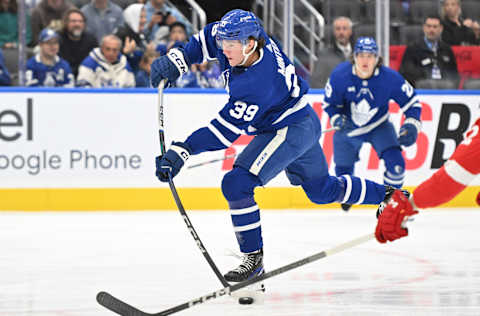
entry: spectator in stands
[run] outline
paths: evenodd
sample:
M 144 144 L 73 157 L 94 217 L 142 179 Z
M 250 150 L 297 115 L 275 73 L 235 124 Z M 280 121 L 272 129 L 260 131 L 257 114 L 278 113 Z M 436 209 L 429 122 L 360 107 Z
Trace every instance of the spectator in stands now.
M 38 41 L 38 37 L 41 31 L 45 28 L 49 28 L 55 31 L 60 31 L 63 27 L 62 19 L 64 14 L 70 9 L 75 7 L 67 0 L 43 0 L 32 10 L 31 22 L 32 40 L 31 45 L 36 45 Z
M 198 85 L 202 88 L 224 88 L 224 83 L 223 78 L 221 75 L 221 70 L 218 61 L 214 61 L 210 62 L 205 62 L 201 64 L 195 65 L 191 65 L 197 69 L 191 69 L 196 73 L 197 81 Z
M 461 17 L 461 0 L 444 0 L 442 8 L 443 25 L 444 29 L 442 35 L 442 40 L 446 43 L 450 45 L 475 45 L 475 35 L 472 29 L 463 24 L 463 20 Z
M 195 0 L 202 8 L 209 8 L 206 11 L 207 19 L 207 23 L 210 23 L 220 21 L 225 13 L 235 9 L 251 10 L 254 2 L 254 0 L 230 0 L 226 1 L 212 0 Z M 313 1 L 309 1 L 310 3 Z
M 173 23 L 169 26 L 169 31 L 168 42 L 161 44 L 156 45 L 156 51 L 161 55 L 165 55 L 170 48 L 175 47 L 182 46 L 186 44 L 188 40 L 186 30 L 186 26 L 182 23 L 177 21 Z
M 320 52 L 318 56 L 318 60 L 314 67 L 310 77 L 310 87 L 315 88 L 324 88 L 332 70 L 340 63 L 344 61 L 349 60 L 352 55 L 353 40 L 352 35 L 352 28 L 353 24 L 350 18 L 342 16 L 336 18 L 333 23 L 333 44 L 325 50 Z
M 150 67 L 153 61 L 157 56 L 158 58 L 158 53 L 152 50 L 147 50 L 143 55 L 139 63 L 139 69 L 135 76 L 136 87 L 150 87 Z
M 480 45 L 480 22 L 478 21 L 473 21 L 472 23 L 472 27 L 471 27 L 475 35 L 476 41 L 475 45 Z
M 480 24 L 478 21 L 470 19 L 465 19 L 463 24 L 468 27 L 471 28 L 475 36 L 475 45 L 480 45 Z
M 333 31 L 334 41 L 332 46 L 330 50 L 344 61 L 350 59 L 352 52 L 353 43 L 352 32 L 352 28 L 353 24 L 350 18 L 342 16 L 336 18 L 333 22 Z
M 74 76 L 77 77 L 78 73 L 78 68 L 82 61 L 87 57 L 91 50 L 98 46 L 98 42 L 95 36 L 85 30 L 85 15 L 78 9 L 75 8 L 68 10 L 64 16 L 63 21 L 64 26 L 62 31 L 60 34 L 60 47 L 59 56 L 65 59 L 70 64 Z
M 1 48 L 0 49 L 0 86 L 9 86 L 11 83 L 11 78 L 7 68 L 6 68 L 4 60 L 3 55 Z
M 134 75 L 126 57 L 121 52 L 121 40 L 112 33 L 103 37 L 101 41 L 100 46 L 92 50 L 88 57 L 80 64 L 77 80 L 77 86 L 84 87 L 92 87 L 96 88 L 109 87 L 117 88 L 134 87 L 135 83 Z
M 441 36 L 443 27 L 439 16 L 430 15 L 425 18 L 423 26 L 424 37 L 416 42 L 407 46 L 399 71 L 414 87 L 417 81 L 422 79 L 449 80 L 456 83 L 459 78 L 455 56 L 450 46 L 441 40 Z
M 0 48 L 4 48 L 6 49 L 13 48 L 17 48 L 18 44 L 18 30 L 17 7 L 17 0 L 0 0 Z M 26 18 L 26 43 L 29 44 L 31 40 L 31 31 L 30 16 L 27 11 Z
M 177 21 L 182 22 L 187 28 L 187 34 L 191 36 L 192 32 L 190 24 L 175 7 L 168 6 L 165 2 L 165 0 L 148 0 L 145 6 L 146 10 L 147 26 L 148 40 L 153 41 L 155 45 L 166 42 L 169 34 L 169 25 Z
M 124 21 L 123 16 L 123 10 L 117 5 L 109 0 L 93 0 L 81 8 L 81 10 L 84 14 L 86 18 L 86 30 L 95 35 L 99 42 L 105 35 L 114 33 L 117 28 L 122 25 Z
M 114 32 L 122 41 L 122 52 L 126 57 L 135 74 L 138 70 L 140 60 L 148 45 L 143 32 L 146 24 L 146 12 L 143 4 L 136 3 L 129 6 L 124 10 L 123 15 L 125 23 Z
M 39 34 L 39 53 L 28 60 L 26 66 L 26 86 L 64 87 L 74 87 L 74 79 L 69 63 L 57 55 L 59 49 L 59 36 L 53 29 L 46 28 Z

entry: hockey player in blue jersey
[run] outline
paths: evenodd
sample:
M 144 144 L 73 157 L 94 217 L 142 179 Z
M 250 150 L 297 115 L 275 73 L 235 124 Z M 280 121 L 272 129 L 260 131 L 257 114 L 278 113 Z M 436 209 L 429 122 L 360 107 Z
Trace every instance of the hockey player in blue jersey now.
M 156 87 L 163 78 L 173 83 L 182 74 L 186 72 L 191 64 L 216 59 L 220 62 L 230 99 L 208 126 L 196 130 L 183 142 L 173 142 L 169 150 L 162 156 L 156 157 L 156 176 L 163 182 L 178 174 L 188 157 L 202 152 L 226 149 L 243 133 L 256 135 L 235 161 L 233 169 L 224 175 L 221 191 L 228 202 L 233 226 L 240 249 L 244 255 L 242 264 L 225 274 L 225 280 L 232 282 L 240 282 L 263 273 L 263 246 L 259 208 L 254 198 L 254 187 L 262 186 L 284 170 L 292 185 L 301 185 L 310 200 L 319 204 L 338 202 L 366 204 L 379 204 L 391 192 L 383 185 L 348 175 L 340 177 L 329 176 L 326 160 L 319 142 L 321 125 L 318 117 L 305 98 L 309 85 L 295 74 L 295 68 L 276 43 L 267 36 L 253 13 L 237 9 L 229 12 L 218 22 L 207 25 L 200 33 L 193 36 L 184 48 L 172 48 L 167 54 L 156 59 L 151 65 L 151 83 Z
M 354 163 L 359 160 L 359 152 L 363 143 L 370 143 L 384 162 L 386 169 L 384 173 L 384 184 L 398 188 L 402 187 L 405 171 L 405 164 L 401 146 L 410 146 L 414 144 L 421 126 L 420 118 L 421 106 L 414 89 L 399 73 L 387 67 L 381 65 L 381 59 L 378 55 L 378 49 L 374 38 L 360 37 L 355 43 L 353 61 L 339 64 L 333 71 L 326 85 L 323 108 L 329 115 L 332 126 L 338 129 L 333 136 L 335 171 L 337 176 L 354 174 Z M 397 102 L 406 118 L 400 129 L 398 137 L 392 124 L 389 120 L 389 102 L 390 98 Z M 342 207 L 346 212 L 350 207 L 351 203 L 343 203 Z
M 46 28 L 40 32 L 39 39 L 40 52 L 28 60 L 26 66 L 26 86 L 61 87 L 74 87 L 74 77 L 70 66 L 67 61 L 58 56 L 59 46 L 59 36 L 54 30 Z

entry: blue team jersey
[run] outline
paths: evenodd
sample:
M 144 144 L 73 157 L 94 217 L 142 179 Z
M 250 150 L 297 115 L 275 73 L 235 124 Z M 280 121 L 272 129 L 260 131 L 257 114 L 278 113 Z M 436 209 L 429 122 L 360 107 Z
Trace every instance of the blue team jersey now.
M 217 47 L 215 39 L 217 22 L 208 25 L 199 33 L 193 36 L 185 47 L 185 54 L 190 63 L 201 63 L 206 60 L 218 60 L 226 88 L 230 96 L 228 101 L 215 119 L 205 128 L 197 131 L 186 140 L 191 147 L 194 154 L 208 150 L 216 150 L 229 147 L 241 134 L 257 134 L 276 130 L 285 126 L 303 116 L 311 109 L 304 96 L 308 89 L 308 85 L 302 78 L 295 76 L 295 68 L 286 56 L 274 41 L 270 40 L 263 31 L 262 36 L 266 41 L 265 47 L 260 50 L 260 57 L 251 67 L 231 67 L 222 50 Z
M 74 87 L 74 78 L 70 66 L 67 61 L 57 56 L 55 59 L 55 64 L 51 66 L 43 64 L 38 54 L 28 60 L 26 66 L 27 69 L 26 74 L 26 85 L 29 86 L 63 87 Z
M 323 108 L 331 117 L 336 114 L 343 114 L 350 118 L 353 123 L 355 128 L 346 135 L 351 136 L 358 136 L 369 132 L 387 120 L 389 116 L 389 100 L 392 99 L 397 102 L 401 109 L 407 117 L 412 117 L 419 120 L 421 111 L 421 107 L 414 88 L 396 71 L 384 66 L 376 68 L 373 75 L 368 79 L 361 79 L 356 75 L 354 66 L 349 62 L 343 62 L 334 69 L 325 87 L 325 95 Z

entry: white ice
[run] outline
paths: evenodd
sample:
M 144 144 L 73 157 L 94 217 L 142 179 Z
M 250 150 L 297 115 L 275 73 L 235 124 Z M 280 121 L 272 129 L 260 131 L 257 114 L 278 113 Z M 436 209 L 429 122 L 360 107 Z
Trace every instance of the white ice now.
M 158 312 L 222 288 L 194 242 L 181 217 L 177 211 L 137 211 L 133 212 L 0 212 L 0 316 L 85 316 L 116 315 L 96 303 L 97 291 L 105 290 L 147 312 Z M 423 211 L 410 226 L 410 236 L 392 243 L 380 244 L 374 240 L 267 280 L 264 305 L 240 306 L 230 297 L 223 297 L 183 311 L 177 315 L 237 316 L 250 315 L 294 316 L 334 315 L 480 315 L 480 214 L 477 209 L 440 209 Z M 265 262 L 267 271 L 330 248 L 373 231 L 375 226 L 375 210 L 353 210 L 348 213 L 331 210 L 262 210 Z M 222 272 L 234 267 L 239 260 L 225 254 L 228 249 L 238 250 L 227 211 L 188 211 L 191 220 L 207 249 Z

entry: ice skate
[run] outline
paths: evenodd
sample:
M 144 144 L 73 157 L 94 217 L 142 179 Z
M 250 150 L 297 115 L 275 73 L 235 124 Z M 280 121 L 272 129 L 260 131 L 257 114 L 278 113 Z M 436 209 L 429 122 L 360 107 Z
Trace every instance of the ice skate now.
M 261 249 L 251 253 L 244 254 L 241 264 L 236 268 L 223 275 L 228 282 L 241 282 L 258 276 L 264 273 L 263 260 L 263 250 Z M 246 289 L 234 292 L 230 295 L 233 297 L 238 298 L 238 302 L 243 305 L 247 305 L 255 303 L 263 303 L 263 295 L 265 291 L 264 283 L 257 283 L 249 286 Z

